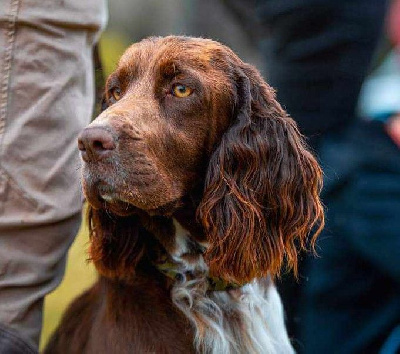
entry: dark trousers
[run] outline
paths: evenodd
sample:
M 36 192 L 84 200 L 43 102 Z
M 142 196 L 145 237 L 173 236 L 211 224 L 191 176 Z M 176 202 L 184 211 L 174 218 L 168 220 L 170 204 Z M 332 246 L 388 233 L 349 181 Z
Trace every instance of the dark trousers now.
M 322 142 L 319 151 L 325 174 L 325 185 L 323 199 L 327 207 L 327 225 L 318 242 L 319 258 L 308 258 L 302 273 L 307 276 L 303 281 L 297 309 L 298 329 L 297 334 L 299 352 L 308 353 L 378 353 L 400 322 L 400 150 L 387 136 L 381 123 L 356 122 L 346 130 L 332 135 L 328 134 Z
M 324 168 L 326 179 L 322 198 L 327 207 L 327 225 L 318 242 L 319 258 L 306 260 L 302 266 L 298 285 L 291 279 L 279 283 L 287 315 L 289 330 L 297 350 L 306 353 L 375 353 L 381 348 L 400 322 L 400 152 L 385 133 L 381 123 L 366 123 L 357 120 L 355 110 L 360 89 L 382 34 L 386 2 L 382 0 L 352 0 L 344 1 L 322 0 L 256 0 L 255 8 L 265 34 L 260 43 L 266 62 L 268 82 L 277 89 L 277 97 L 307 136 Z

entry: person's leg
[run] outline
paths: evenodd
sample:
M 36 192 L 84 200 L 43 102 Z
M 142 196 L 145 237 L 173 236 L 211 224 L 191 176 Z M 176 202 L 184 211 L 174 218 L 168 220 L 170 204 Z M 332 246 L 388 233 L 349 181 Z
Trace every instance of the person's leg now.
M 0 239 L 0 330 L 0 353 L 7 352 L 1 337 L 5 336 L 11 347 L 22 340 L 33 348 L 37 346 L 39 340 L 42 320 L 43 297 L 60 283 L 64 272 L 66 253 L 78 229 L 80 221 L 79 213 L 65 220 L 49 224 L 16 228 L 2 228 Z M 14 340 L 10 339 L 10 335 L 13 331 Z
M 319 259 L 308 259 L 307 275 L 309 279 L 304 283 L 302 295 L 299 299 L 301 353 L 376 353 L 400 321 L 400 267 L 398 262 L 400 254 L 400 151 L 385 133 L 381 123 L 359 122 L 340 136 L 325 139 L 320 151 L 325 167 L 325 200 L 328 206 L 327 215 L 328 225 L 318 242 Z
M 41 315 L 44 296 L 58 285 L 63 275 L 66 253 L 80 225 L 81 198 L 79 178 L 79 163 L 76 138 L 79 132 L 90 120 L 93 104 L 93 83 L 92 48 L 106 17 L 104 3 L 99 0 L 66 0 L 62 1 L 46 0 L 0 0 L 0 341 L 1 353 L 6 345 L 10 346 L 7 352 L 15 352 L 25 344 L 17 344 L 19 340 L 34 348 L 38 345 L 41 327 Z

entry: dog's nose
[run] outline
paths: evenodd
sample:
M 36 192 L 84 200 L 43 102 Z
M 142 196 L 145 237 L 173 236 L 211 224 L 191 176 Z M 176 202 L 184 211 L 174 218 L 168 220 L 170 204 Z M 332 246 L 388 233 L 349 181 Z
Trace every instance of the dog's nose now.
M 102 127 L 86 127 L 82 132 L 78 138 L 78 147 L 81 152 L 82 159 L 86 162 L 99 160 L 109 156 L 116 147 L 116 142 L 111 132 L 109 132 L 106 128 Z

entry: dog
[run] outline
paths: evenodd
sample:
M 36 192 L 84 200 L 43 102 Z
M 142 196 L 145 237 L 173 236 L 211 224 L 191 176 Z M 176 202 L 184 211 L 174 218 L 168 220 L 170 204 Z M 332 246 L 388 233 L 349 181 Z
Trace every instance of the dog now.
M 120 60 L 116 71 L 107 79 L 102 113 L 81 133 L 78 143 L 82 159 L 82 182 L 84 194 L 89 204 L 90 258 L 99 273 L 98 282 L 71 304 L 45 351 L 51 353 L 292 353 L 293 349 L 285 329 L 283 308 L 273 280 L 284 266 L 297 272 L 297 257 L 300 250 L 312 248 L 324 222 L 323 208 L 319 196 L 322 185 L 322 170 L 308 149 L 296 125 L 276 100 L 274 91 L 253 66 L 245 63 L 229 48 L 212 40 L 179 36 L 147 38 L 129 47 Z

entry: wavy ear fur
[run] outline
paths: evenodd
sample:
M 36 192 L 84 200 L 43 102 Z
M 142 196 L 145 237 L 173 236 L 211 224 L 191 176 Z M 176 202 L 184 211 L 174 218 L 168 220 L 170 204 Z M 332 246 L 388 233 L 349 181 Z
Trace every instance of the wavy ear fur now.
M 305 249 L 314 245 L 315 239 L 323 227 L 324 219 L 323 209 L 319 196 L 322 185 L 322 172 L 316 160 L 307 149 L 294 121 L 290 118 L 275 99 L 274 90 L 263 81 L 260 75 L 253 67 L 242 63 L 241 68 L 235 72 L 236 102 L 232 125 L 224 135 L 219 146 L 211 157 L 206 178 L 204 195 L 198 210 L 198 215 L 203 225 L 210 244 L 206 257 L 212 275 L 236 282 L 247 282 L 258 277 L 278 274 L 285 258 L 288 266 L 297 273 L 297 257 L 298 249 Z
M 89 206 L 88 209 L 88 217 L 90 240 L 89 256 L 99 273 L 105 277 L 118 279 L 128 281 L 134 277 L 136 267 L 143 256 L 145 252 L 145 245 L 143 241 L 145 230 L 141 227 L 137 216 L 126 216 L 126 217 L 111 215 L 104 210 L 97 210 Z

